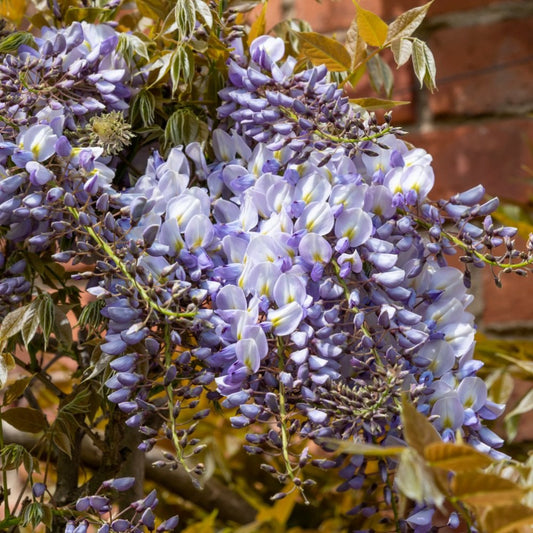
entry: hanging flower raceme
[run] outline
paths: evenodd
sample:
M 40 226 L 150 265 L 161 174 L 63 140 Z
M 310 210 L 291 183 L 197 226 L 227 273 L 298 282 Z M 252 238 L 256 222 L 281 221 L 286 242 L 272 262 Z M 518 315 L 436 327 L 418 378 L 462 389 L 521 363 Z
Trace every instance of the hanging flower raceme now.
M 482 424 L 498 415 L 504 408 L 489 400 L 485 383 L 475 375 L 482 364 L 474 358 L 474 317 L 469 311 L 468 275 L 447 264 L 446 256 L 462 247 L 466 265 L 495 261 L 491 251 L 502 243 L 512 250 L 513 229 L 496 226 L 490 216 L 498 202 L 484 202 L 482 186 L 435 203 L 429 198 L 434 182 L 430 155 L 401 141 L 398 130 L 351 106 L 324 66 L 295 73 L 296 60 L 286 57 L 282 39 L 262 35 L 251 44 L 248 58 L 235 52 L 229 62 L 229 77 L 218 112 L 222 124 L 212 134 L 213 161 L 207 161 L 200 143 L 171 148 L 166 159 L 154 150 L 143 174 L 132 186 L 119 192 L 113 186 L 113 156 L 129 145 L 132 135 L 123 118 L 135 85 L 124 60 L 115 50 L 118 36 L 110 26 L 75 23 L 65 30 L 47 30 L 16 56 L 3 56 L 4 68 L 0 70 L 0 101 L 11 95 L 10 123 L 0 121 L 0 224 L 6 228 L 5 241 L 37 253 L 54 250 L 54 261 L 93 261 L 94 270 L 73 277 L 87 280 L 87 291 L 96 298 L 102 325 L 97 364 L 88 368 L 84 377 L 100 379 L 108 403 L 116 405 L 123 423 L 144 435 L 140 448 L 148 452 L 162 437 L 173 443 L 181 463 L 193 477 L 204 470 L 185 461 L 183 449 L 198 444 L 190 436 L 194 429 L 177 429 L 177 418 L 189 401 L 195 408 L 202 393 L 232 410 L 231 422 L 236 429 L 251 426 L 246 450 L 257 455 L 266 448 L 281 456 L 285 471 L 274 472 L 278 479 L 294 481 L 309 462 L 322 468 L 339 467 L 340 491 L 371 487 L 366 460 L 361 456 L 315 459 L 298 443 L 308 438 L 325 447 L 323 438 L 351 439 L 368 444 L 404 439 L 399 409 L 405 393 L 447 442 L 460 438 L 495 457 L 501 441 Z M 7 265 L 1 252 L 0 314 L 19 303 L 32 288 L 22 274 L 27 266 L 24 260 Z M 152 528 L 155 494 L 133 504 L 138 527 Z M 109 512 L 107 495 L 79 498 L 76 511 Z M 17 68 L 43 93 L 41 99 L 17 85 Z M 428 525 L 433 509 L 419 507 L 409 520 Z M 122 518 L 101 527 L 120 532 L 134 526 Z M 387 464 L 379 464 L 382 485 L 388 480 Z M 75 244 L 55 250 L 61 237 Z M 87 527 L 83 515 L 70 529 Z M 157 531 L 175 528 L 174 517 Z M 388 483 L 384 501 L 393 497 Z

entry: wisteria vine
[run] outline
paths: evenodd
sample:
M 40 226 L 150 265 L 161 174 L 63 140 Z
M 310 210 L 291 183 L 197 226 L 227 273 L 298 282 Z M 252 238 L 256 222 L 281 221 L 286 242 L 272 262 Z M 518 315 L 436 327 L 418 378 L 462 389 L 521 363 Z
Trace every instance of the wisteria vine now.
M 211 158 L 198 142 L 172 148 L 165 158 L 156 149 L 149 155 L 144 174 L 125 188 L 113 181 L 121 152 L 134 136 L 127 123 L 129 102 L 143 81 L 143 68 L 135 70 L 116 49 L 119 37 L 111 26 L 74 23 L 65 30 L 47 30 L 12 54 L 3 54 L 0 72 L 0 219 L 2 231 L 0 315 L 3 319 L 41 290 L 27 277 L 28 257 L 49 254 L 58 263 L 88 264 L 87 271 L 73 274 L 93 297 L 79 322 L 101 341 L 83 375 L 105 386 L 106 401 L 118 407 L 120 423 L 141 432 L 140 450 L 149 451 L 161 440 L 169 440 L 175 449 L 158 463 L 161 468 L 184 468 L 198 481 L 205 470 L 198 458 L 204 447 L 194 436 L 194 429 L 216 403 L 229 411 L 234 428 L 249 428 L 244 447 L 251 454 L 279 457 L 260 466 L 282 484 L 276 500 L 297 489 L 307 502 L 306 489 L 315 483 L 307 465 L 337 471 L 339 491 L 365 490 L 396 510 L 398 496 L 392 460 L 380 460 L 378 472 L 367 472 L 368 462 L 362 455 L 331 454 L 331 438 L 379 445 L 403 441 L 400 404 L 405 395 L 433 424 L 445 442 L 454 442 L 458 436 L 479 450 L 499 459 L 501 439 L 483 424 L 501 414 L 503 406 L 488 400 L 486 383 L 476 375 L 482 363 L 473 358 L 475 326 L 471 312 L 470 268 L 489 265 L 501 272 L 525 273 L 533 259 L 533 240 L 524 252 L 514 249 L 515 228 L 496 225 L 490 216 L 499 204 L 480 185 L 444 201 L 428 198 L 435 181 L 429 153 L 404 143 L 401 130 L 352 105 L 323 66 L 297 72 L 280 38 L 261 36 L 245 51 L 240 40 L 234 41 L 227 83 L 213 124 Z M 119 478 L 106 481 L 95 494 L 79 494 L 65 531 L 79 533 L 96 524 L 99 532 L 154 530 L 155 492 L 131 504 L 128 515 L 114 515 L 107 490 L 128 490 L 135 480 Z M 430 530 L 434 507 L 431 501 L 413 507 L 411 518 L 397 523 L 421 533 Z M 460 249 L 464 270 L 449 266 L 447 257 Z M 379 512 L 379 504 L 360 505 L 351 512 L 367 515 Z M 156 527 L 158 532 L 174 530 L 177 516 Z M 35 483 L 34 496 L 41 497 L 47 487 Z M 208 408 L 196 409 L 207 398 Z

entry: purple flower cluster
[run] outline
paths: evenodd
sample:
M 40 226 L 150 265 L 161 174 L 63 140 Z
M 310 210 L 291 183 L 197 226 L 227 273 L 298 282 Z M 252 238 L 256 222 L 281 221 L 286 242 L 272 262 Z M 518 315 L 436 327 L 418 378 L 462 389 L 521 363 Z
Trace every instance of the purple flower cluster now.
M 180 460 L 192 474 L 202 475 L 202 467 L 184 464 L 201 450 L 192 435 L 195 422 L 209 413 L 202 410 L 192 416 L 192 428 L 178 429 L 177 419 L 185 407 L 196 407 L 202 393 L 232 410 L 231 424 L 237 428 L 266 423 L 265 433 L 249 432 L 245 450 L 259 455 L 267 446 L 283 458 L 285 472 L 272 471 L 281 480 L 305 487 L 299 473 L 308 462 L 323 468 L 340 467 L 341 490 L 360 489 L 367 482 L 363 456 L 316 459 L 290 442 L 311 439 L 323 446 L 323 438 L 353 439 L 370 443 L 402 438 L 399 401 L 405 392 L 430 419 L 445 441 L 454 441 L 458 433 L 473 446 L 496 457 L 502 441 L 482 423 L 499 415 L 504 407 L 489 400 L 485 383 L 475 375 L 482 364 L 474 359 L 474 316 L 467 310 L 473 298 L 468 291 L 469 267 L 531 260 L 531 247 L 523 256 L 512 248 L 513 229 L 494 225 L 490 216 L 498 201 L 483 202 L 485 190 L 480 186 L 438 203 L 428 199 L 435 180 L 428 153 L 407 146 L 388 123 L 378 125 L 373 116 L 354 111 L 322 66 L 294 74 L 295 60 L 285 59 L 282 40 L 264 36 L 252 42 L 249 61 L 237 49 L 229 65 L 229 85 L 221 91 L 220 127 L 212 132 L 213 161 L 208 162 L 198 142 L 172 149 L 165 160 L 154 151 L 143 175 L 132 187 L 119 193 L 112 187 L 113 163 L 101 146 L 88 146 L 72 133 L 78 127 L 88 127 L 94 114 L 127 109 L 133 82 L 124 60 L 114 52 L 118 37 L 111 27 L 75 23 L 66 30 L 46 30 L 33 47 L 23 46 L 17 56 L 5 55 L 0 70 L 0 102 L 9 121 L 0 121 L 0 225 L 5 228 L 6 249 L 0 254 L 0 306 L 14 306 L 32 288 L 23 275 L 27 263 L 22 259 L 6 263 L 6 256 L 24 245 L 31 252 L 53 251 L 56 262 L 95 260 L 94 271 L 76 276 L 89 279 L 86 290 L 98 299 L 106 331 L 98 364 L 88 370 L 88 377 L 101 377 L 110 403 L 117 405 L 126 425 L 137 428 L 145 438 L 140 447 L 148 451 L 162 436 L 173 442 Z M 133 504 L 134 522 L 119 517 L 101 524 L 100 532 L 154 529 L 155 494 Z M 77 511 L 106 515 L 110 509 L 109 497 L 97 493 L 77 500 Z M 461 247 L 466 275 L 445 260 Z M 88 521 L 70 522 L 66 531 L 86 532 Z M 418 509 L 411 522 L 430 516 L 427 509 Z M 70 246 L 55 250 L 58 237 L 67 237 Z M 176 517 L 160 525 L 157 531 L 172 530 Z M 379 466 L 383 484 L 388 480 L 388 465 Z M 127 490 L 116 480 L 103 489 Z M 113 147 L 119 149 L 130 136 L 124 135 Z M 502 245 L 507 250 L 499 257 L 494 252 Z M 384 501 L 393 497 L 387 485 Z M 107 132 L 120 131 L 115 123 Z
M 374 117 L 365 118 L 349 104 L 349 100 L 338 85 L 328 80 L 329 74 L 325 65 L 295 73 L 296 61 L 292 56 L 280 63 L 285 54 L 283 39 L 263 35 L 250 44 L 250 60 L 245 56 L 239 43 L 234 43 L 236 49 L 229 63 L 228 77 L 230 84 L 219 93 L 223 102 L 217 111 L 226 124 L 226 129 L 232 127 L 248 141 L 264 143 L 269 150 L 278 150 L 287 145 L 294 150 L 293 160 L 303 163 L 312 150 L 323 150 L 327 147 L 338 149 L 342 147 L 348 153 L 357 151 L 365 139 L 376 139 L 391 131 L 400 132 L 388 124 L 378 125 Z
M 103 24 L 98 25 L 75 22 L 65 29 L 44 28 L 40 37 L 34 37 L 34 46 L 26 45 L 20 46 L 16 55 L 8 54 L 3 55 L 0 67 L 0 112 L 3 117 L 0 121 L 0 133 L 11 140 L 21 128 L 46 121 L 50 122 L 57 117 L 63 117 L 67 128 L 74 131 L 86 115 L 107 110 L 128 110 L 128 101 L 132 95 L 132 78 L 125 60 L 116 52 L 118 33 L 110 26 Z
M 214 130 L 211 141 L 216 160 L 208 164 L 198 143 L 172 149 L 165 162 L 156 151 L 149 161 L 145 173 L 130 190 L 109 197 L 121 207 L 119 216 L 106 218 L 103 225 L 123 244 L 115 249 L 117 254 L 96 264 L 101 279 L 88 290 L 106 301 L 101 314 L 108 319 L 107 335 L 101 348 L 113 371 L 107 379 L 108 397 L 147 438 L 140 446 L 150 450 L 159 435 L 146 422 L 160 407 L 150 400 L 151 389 L 163 373 L 166 387 L 187 376 L 192 380 L 181 397 L 195 400 L 213 380 L 224 407 L 238 410 L 230 421 L 237 428 L 278 419 L 278 428 L 247 435 L 249 453 L 261 453 L 265 446 L 286 453 L 293 435 L 321 442 L 324 437 L 351 438 L 368 443 L 402 437 L 399 414 L 400 396 L 406 392 L 447 441 L 454 441 L 458 432 L 477 448 L 498 457 L 501 440 L 482 423 L 499 415 L 504 407 L 488 400 L 486 385 L 476 374 L 482 364 L 474 359 L 474 317 L 467 309 L 473 298 L 468 291 L 468 276 L 447 264 L 446 257 L 462 247 L 465 267 L 483 265 L 490 251 L 506 243 L 508 260 L 518 257 L 510 242 L 515 230 L 494 225 L 489 214 L 498 206 L 496 200 L 483 203 L 484 189 L 480 186 L 445 201 L 432 202 L 428 197 L 434 182 L 431 158 L 424 150 L 410 148 L 387 129 L 373 128 L 373 118 L 351 115 L 337 87 L 324 81 L 326 72 L 316 68 L 293 76 L 291 59 L 278 66 L 283 54 L 278 39 L 260 37 L 251 47 L 252 60 L 247 69 L 235 60 L 230 65 L 230 86 L 222 91 L 221 115 L 232 118 L 236 128 Z M 289 451 L 284 473 L 275 473 L 282 482 L 310 462 L 325 469 L 341 465 L 343 461 L 313 460 L 307 451 Z M 366 461 L 354 455 L 339 472 L 343 482 L 338 490 L 359 489 L 365 482 Z M 173 421 L 180 413 L 179 401 L 166 422 L 164 435 L 172 440 Z M 286 415 L 297 412 L 305 418 L 284 426 Z M 308 128 L 305 121 L 309 113 L 321 119 Z M 177 446 L 187 446 L 187 432 L 180 432 Z M 277 131 L 286 116 L 288 130 Z M 317 106 L 310 112 L 299 105 Z
M 123 513 L 113 516 L 111 506 L 111 499 L 102 493 L 107 490 L 124 491 L 129 489 L 135 484 L 135 478 L 117 478 L 105 481 L 95 495 L 79 498 L 76 503 L 76 510 L 82 513 L 91 511 L 103 517 L 101 522 L 93 525 L 100 525 L 96 533 L 126 532 L 131 533 L 140 533 L 146 530 L 162 533 L 174 531 L 179 521 L 178 517 L 174 516 L 164 521 L 156 529 L 154 510 L 158 503 L 156 491 L 152 490 L 145 498 L 131 503 L 127 511 L 133 512 L 133 517 L 128 519 L 120 517 Z M 89 529 L 90 524 L 86 519 L 78 523 L 74 522 L 68 522 L 64 533 L 86 533 Z
M 74 250 L 56 250 L 57 240 L 66 237 L 72 239 L 75 224 L 66 208 L 85 206 L 99 193 L 97 210 L 106 212 L 104 192 L 110 186 L 114 173 L 111 160 L 102 158 L 104 148 L 80 142 L 78 131 L 85 126 L 91 116 L 107 111 L 128 109 L 128 98 L 132 95 L 131 77 L 124 60 L 114 52 L 119 36 L 110 26 L 75 23 L 65 30 L 45 29 L 40 37 L 35 37 L 35 47 L 24 45 L 20 47 L 17 55 L 2 54 L 0 68 L 0 225 L 6 228 L 2 254 L 0 295 L 6 303 L 16 304 L 29 288 L 28 283 L 21 275 L 24 270 L 17 261 L 23 256 L 18 253 L 23 247 L 36 254 L 48 248 L 58 252 L 57 259 L 65 261 L 72 257 Z M 81 213 L 88 223 L 96 224 L 95 209 L 90 209 L 88 213 Z M 0 316 L 9 311 L 11 305 L 2 306 Z M 77 251 L 81 253 L 86 245 L 82 242 Z M 6 255 L 11 260 L 4 266 Z

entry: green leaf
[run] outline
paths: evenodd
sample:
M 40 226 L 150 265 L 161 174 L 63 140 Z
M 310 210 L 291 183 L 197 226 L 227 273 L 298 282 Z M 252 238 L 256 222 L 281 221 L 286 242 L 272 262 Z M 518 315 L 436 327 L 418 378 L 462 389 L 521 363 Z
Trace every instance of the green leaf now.
M 0 531 L 7 531 L 11 530 L 11 528 L 19 524 L 21 520 L 21 517 L 11 517 L 1 520 L 0 521 Z
M 268 2 L 265 2 L 258 17 L 255 19 L 250 28 L 247 39 L 248 47 L 252 43 L 254 39 L 266 33 L 266 15 Z
M 424 79 L 426 71 L 426 60 L 423 45 L 424 43 L 418 39 L 413 39 L 413 46 L 412 59 L 414 72 L 416 76 L 420 83 L 420 87 L 423 88 Z
M 393 75 L 389 66 L 384 62 L 382 58 L 376 55 L 367 61 L 367 68 L 371 84 L 374 90 L 379 93 L 382 89 L 387 98 L 391 97 L 393 85 Z
M 46 418 L 42 412 L 36 409 L 25 407 L 15 407 L 2 412 L 2 420 L 3 420 L 17 429 L 24 432 L 33 433 L 38 433 L 44 430 L 49 426 Z
M 31 502 L 24 508 L 22 524 L 23 526 L 27 526 L 31 524 L 35 528 L 41 521 L 43 517 L 43 512 L 41 503 L 37 502 Z
M 174 12 L 177 26 L 177 41 L 183 41 L 188 38 L 194 31 L 196 19 L 196 6 L 194 0 L 176 0 Z
M 173 146 L 181 144 L 189 144 L 195 141 L 205 142 L 207 131 L 207 125 L 198 118 L 197 114 L 193 112 L 190 108 L 178 108 L 169 118 L 165 130 L 165 144 L 168 146 Z
M 515 439 L 518 429 L 518 421 L 521 415 L 528 412 L 533 410 L 533 389 L 531 389 L 521 400 L 516 407 L 505 416 L 506 431 L 507 431 L 509 439 L 507 440 L 511 441 Z
M 25 32 L 14 32 L 9 35 L 0 41 L 0 53 L 12 53 L 17 52 L 18 49 L 22 44 L 36 47 L 34 39 L 31 33 Z
M 303 56 L 308 59 L 315 65 L 320 65 L 324 64 L 331 72 L 340 72 L 350 70 L 351 64 L 351 58 L 345 47 L 336 40 L 314 32 L 299 32 L 298 35 L 300 43 L 300 51 Z
M 429 47 L 426 43 L 423 43 L 423 47 L 424 51 L 426 66 L 426 73 L 424 79 L 427 88 L 432 92 L 436 89 L 436 65 L 434 57 Z
M 350 70 L 353 71 L 360 65 L 366 61 L 367 53 L 367 45 L 360 35 L 357 23 L 357 19 L 355 16 L 347 32 L 345 44 L 347 50 L 351 58 Z
M 513 482 L 495 475 L 469 471 L 471 472 L 459 472 L 453 478 L 451 486 L 452 492 L 455 498 L 469 505 L 477 507 L 482 506 L 495 506 L 518 501 L 524 495 L 524 490 Z
M 410 37 L 419 26 L 425 17 L 433 2 L 433 0 L 422 6 L 413 8 L 398 16 L 388 27 L 387 40 L 389 42 L 395 39 L 406 37 Z
M 377 47 L 382 47 L 386 40 L 388 31 L 388 26 L 380 17 L 370 11 L 364 9 L 356 4 L 357 13 L 356 18 L 357 23 L 361 37 L 367 44 Z
M 33 377 L 29 376 L 26 376 L 15 381 L 15 382 L 8 386 L 4 394 L 3 401 L 3 405 L 9 405 L 20 397 L 24 392 L 31 381 Z
M 147 43 L 144 40 L 134 33 L 126 33 L 124 32 L 119 34 L 119 41 L 117 47 L 117 51 L 122 55 L 131 63 L 135 58 L 137 56 L 148 61 L 150 60 Z M 142 38 L 146 38 L 144 34 Z
M 339 439 L 323 439 L 321 442 L 335 447 L 336 452 L 343 453 L 347 453 L 375 457 L 392 457 L 403 453 L 407 449 L 404 447 L 396 447 L 375 445 L 355 442 L 338 440 Z
M 498 506 L 487 510 L 482 519 L 483 530 L 492 533 L 510 533 L 521 530 L 520 528 L 533 525 L 533 508 L 517 503 L 508 505 Z
M 399 38 L 392 41 L 391 46 L 391 50 L 396 63 L 398 68 L 404 64 L 408 61 L 412 54 L 413 46 L 411 40 L 403 38 Z
M 424 448 L 424 457 L 432 467 L 435 467 L 456 472 L 469 471 L 488 466 L 494 462 L 489 456 L 481 453 L 472 447 L 462 444 L 457 444 L 441 442 L 435 442 L 428 445 Z
M 188 46 L 178 46 L 172 56 L 170 68 L 170 72 L 172 84 L 173 96 L 180 90 L 180 84 L 190 84 L 194 75 L 194 57 Z M 186 91 L 180 91 L 184 93 Z
M 402 403 L 402 411 L 401 418 L 404 430 L 404 437 L 407 443 L 413 448 L 423 457 L 424 451 L 427 446 L 433 443 L 438 443 L 442 442 L 441 437 L 433 426 L 424 415 L 419 412 L 410 402 L 403 398 Z
M 389 109 L 397 106 L 406 105 L 411 102 L 405 101 L 398 101 L 369 97 L 364 98 L 358 98 L 350 99 L 351 103 L 359 106 L 364 108 L 369 111 L 384 109 Z
M 18 444 L 6 444 L 0 451 L 0 455 L 2 467 L 5 470 L 14 470 L 19 468 L 21 464 L 23 464 L 25 455 L 29 454 L 22 445 Z
M 435 503 L 438 507 L 443 503 L 445 498 L 438 486 L 434 474 L 424 461 L 422 457 L 412 448 L 406 448 L 402 454 L 395 478 L 395 483 L 403 494 L 409 498 L 419 503 Z
M 435 89 L 436 65 L 433 55 L 427 44 L 418 39 L 413 39 L 413 50 L 412 57 L 414 72 L 422 87 L 425 81 L 427 87 L 432 91 Z

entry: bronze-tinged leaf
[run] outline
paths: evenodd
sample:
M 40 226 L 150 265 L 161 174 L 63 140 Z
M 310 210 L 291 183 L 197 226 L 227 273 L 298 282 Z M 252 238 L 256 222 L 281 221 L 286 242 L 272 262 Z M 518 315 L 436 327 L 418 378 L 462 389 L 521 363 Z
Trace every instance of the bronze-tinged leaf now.
M 8 386 L 4 394 L 3 401 L 3 405 L 9 405 L 21 396 L 24 392 L 31 381 L 32 377 L 27 376 L 17 380 L 13 383 Z
M 364 98 L 358 98 L 350 99 L 351 103 L 362 107 L 369 111 L 393 108 L 397 106 L 406 105 L 410 103 L 409 101 L 398 101 L 369 97 Z
M 236 12 L 242 13 L 250 11 L 256 7 L 262 0 L 230 0 L 227 4 L 227 9 Z
M 517 485 L 513 482 L 495 475 L 469 471 L 471 472 L 459 472 L 453 479 L 451 485 L 451 489 L 455 498 L 469 505 L 476 507 L 483 507 L 498 506 L 518 501 L 524 494 L 524 489 Z
M 487 510 L 482 519 L 483 530 L 492 533 L 511 533 L 517 531 L 530 531 L 533 526 L 533 508 L 517 503 L 508 505 L 500 506 Z M 529 526 L 528 530 L 520 528 L 527 528 Z
M 351 63 L 350 70 L 352 71 L 356 70 L 359 66 L 365 62 L 367 55 L 367 45 L 360 35 L 357 23 L 357 16 L 352 21 L 352 22 L 347 32 L 345 44 L 347 50 L 351 58 Z
M 56 447 L 70 458 L 72 457 L 72 448 L 71 443 L 68 436 L 64 433 L 62 433 L 57 431 L 53 433 L 52 442 Z
M 336 452 L 345 453 L 375 457 L 390 457 L 398 455 L 404 452 L 407 448 L 398 446 L 394 447 L 390 446 L 383 446 L 346 441 L 335 439 L 323 439 L 322 442 L 335 447 Z
M 169 6 L 167 1 L 155 0 L 136 0 L 136 4 L 139 11 L 142 15 L 155 20 L 164 20 L 168 14 L 170 10 Z
M 8 366 L 6 363 L 5 357 L 0 352 L 0 389 L 2 389 L 5 385 L 7 381 L 8 377 Z
M 521 415 L 533 410 L 533 389 L 531 389 L 520 401 L 516 407 L 504 417 L 506 428 L 510 441 L 514 440 L 518 431 L 518 421 Z
M 31 433 L 38 433 L 48 428 L 48 423 L 44 413 L 36 409 L 25 407 L 15 407 L 2 412 L 2 420 L 13 426 L 15 428 L 21 431 Z
M 350 70 L 351 64 L 351 58 L 348 52 L 344 46 L 336 40 L 314 32 L 299 32 L 298 34 L 301 54 L 315 65 L 325 65 L 331 72 L 341 72 Z
M 54 312 L 54 320 L 53 331 L 59 343 L 64 346 L 68 348 L 72 345 L 73 338 L 72 333 L 72 327 L 65 312 L 56 306 Z
M 388 28 L 387 41 L 391 41 L 399 38 L 411 36 L 413 33 L 419 26 L 425 17 L 434 0 L 432 0 L 422 6 L 413 8 L 400 15 L 390 24 Z
M 6 340 L 20 332 L 22 330 L 24 323 L 23 317 L 29 305 L 18 308 L 12 311 L 5 316 L 0 325 L 0 345 L 6 341 Z
M 33 338 L 39 326 L 39 322 L 40 322 L 38 310 L 39 304 L 39 300 L 34 300 L 27 308 L 23 318 L 23 327 L 21 331 L 24 344 L 26 349 Z
M 78 7 L 70 6 L 66 12 L 65 17 L 65 24 L 71 24 L 77 22 L 85 21 L 89 23 L 104 22 L 109 20 L 113 16 L 113 11 L 109 9 L 90 7 Z
M 426 446 L 432 443 L 438 443 L 442 442 L 440 435 L 424 415 L 418 412 L 414 406 L 404 398 L 402 401 L 402 413 L 401 417 L 404 430 L 404 435 L 406 442 L 418 452 L 423 457 Z
M 424 450 L 424 457 L 432 467 L 436 467 L 456 472 L 465 471 L 470 471 L 489 466 L 493 461 L 489 456 L 481 453 L 469 445 L 439 442 L 436 442 L 426 446 Z
M 247 40 L 248 46 L 252 43 L 254 39 L 266 33 L 266 14 L 268 2 L 265 2 L 258 17 L 254 21 L 251 26 L 248 36 Z
M 356 17 L 357 23 L 361 37 L 367 44 L 377 47 L 381 47 L 385 42 L 387 38 L 388 28 L 387 24 L 377 15 L 356 5 L 357 11 Z

